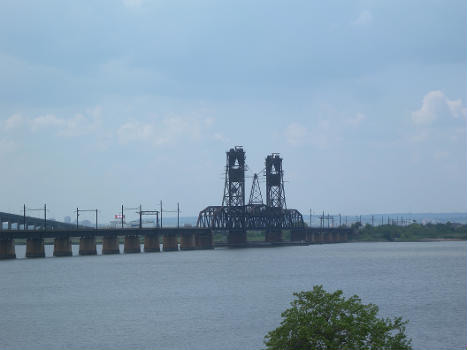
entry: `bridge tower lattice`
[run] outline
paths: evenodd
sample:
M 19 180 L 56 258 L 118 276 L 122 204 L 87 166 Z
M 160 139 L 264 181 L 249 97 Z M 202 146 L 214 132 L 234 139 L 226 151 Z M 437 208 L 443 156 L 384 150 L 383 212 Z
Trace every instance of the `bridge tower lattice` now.
M 245 152 L 241 146 L 237 146 L 226 152 L 227 157 L 226 162 L 224 195 L 223 197 L 222 206 L 226 208 L 227 216 L 227 228 L 230 230 L 234 230 L 245 231 L 245 172 L 246 168 L 245 161 Z

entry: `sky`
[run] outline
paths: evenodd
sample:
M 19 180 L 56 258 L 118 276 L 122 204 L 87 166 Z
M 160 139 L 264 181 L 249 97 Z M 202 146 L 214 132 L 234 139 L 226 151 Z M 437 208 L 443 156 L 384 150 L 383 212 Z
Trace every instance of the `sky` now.
M 238 144 L 245 148 L 248 167 L 247 196 L 254 173 L 264 168 L 264 158 L 272 152 L 282 154 L 287 206 L 303 211 L 355 214 L 403 212 L 466 212 L 466 4 L 464 0 L 302 1 L 208 1 L 111 0 L 93 1 L 45 0 L 41 1 L 1 0 L 0 13 L 0 211 L 20 213 L 24 205 L 36 209 L 47 203 L 49 217 L 73 216 L 75 208 L 100 210 L 100 221 L 109 221 L 121 206 L 156 209 L 162 199 L 166 210 L 174 210 L 179 201 L 183 216 L 196 216 L 205 206 L 222 204 L 225 151 Z

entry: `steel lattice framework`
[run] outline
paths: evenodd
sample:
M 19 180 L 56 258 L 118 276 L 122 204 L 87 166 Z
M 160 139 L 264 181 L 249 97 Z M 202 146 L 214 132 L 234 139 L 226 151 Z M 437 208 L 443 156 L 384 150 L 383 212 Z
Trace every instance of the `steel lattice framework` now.
M 271 154 L 273 155 L 268 155 L 265 162 L 266 180 L 266 202 L 267 206 L 274 208 L 286 208 L 286 204 L 284 186 L 283 181 L 282 158 L 276 153 Z
M 252 230 L 305 229 L 302 215 L 297 209 L 287 209 L 283 181 L 282 159 L 278 154 L 274 153 L 266 158 L 266 190 L 267 202 L 263 204 L 257 175 L 253 176 L 253 181 L 249 204 L 245 206 L 245 172 L 246 168 L 245 159 L 245 153 L 242 147 L 238 146 L 227 151 L 227 162 L 225 172 L 225 183 L 223 200 L 221 206 L 209 206 L 200 212 L 197 223 L 197 227 L 210 228 L 216 230 L 243 231 Z

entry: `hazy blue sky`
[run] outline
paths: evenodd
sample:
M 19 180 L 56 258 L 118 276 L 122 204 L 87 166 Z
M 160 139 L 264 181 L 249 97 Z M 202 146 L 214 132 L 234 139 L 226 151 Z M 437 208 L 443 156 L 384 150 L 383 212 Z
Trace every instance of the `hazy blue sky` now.
M 51 215 L 61 219 L 77 208 L 99 208 L 107 222 L 121 205 L 153 207 L 162 199 L 171 210 L 179 200 L 184 215 L 195 215 L 206 206 L 221 204 L 226 149 L 236 145 L 244 145 L 251 174 L 263 168 L 265 155 L 279 151 L 284 159 L 287 201 L 290 208 L 338 213 L 427 212 L 466 211 L 466 4 L 464 0 L 311 1 L 151 1 L 147 0 L 99 1 L 0 1 L 0 211 L 20 212 L 23 203 L 35 208 L 47 202 Z

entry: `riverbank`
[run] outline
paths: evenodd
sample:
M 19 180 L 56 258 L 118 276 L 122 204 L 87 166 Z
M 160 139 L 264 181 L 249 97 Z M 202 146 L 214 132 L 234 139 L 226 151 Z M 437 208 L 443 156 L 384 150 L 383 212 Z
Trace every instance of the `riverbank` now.
M 414 223 L 406 226 L 388 225 L 373 226 L 369 225 L 362 226 L 356 223 L 353 227 L 354 229 L 354 233 L 351 240 L 360 242 L 369 241 L 386 242 L 384 241 L 401 242 L 419 242 L 442 241 L 462 241 L 467 239 L 467 225 L 455 223 L 435 224 L 425 224 L 425 225 Z

